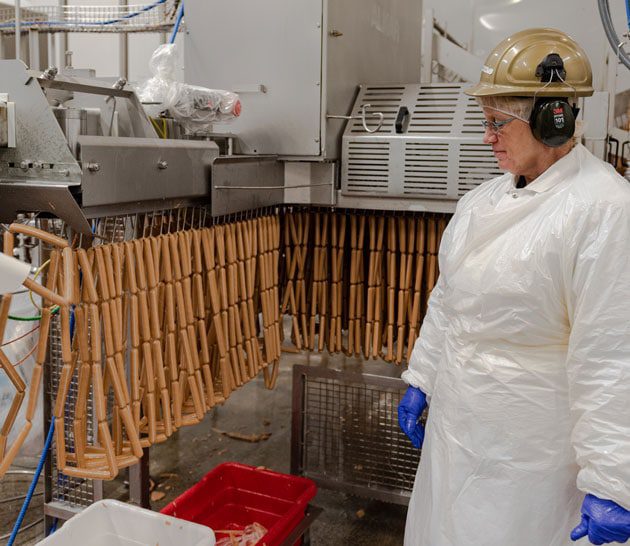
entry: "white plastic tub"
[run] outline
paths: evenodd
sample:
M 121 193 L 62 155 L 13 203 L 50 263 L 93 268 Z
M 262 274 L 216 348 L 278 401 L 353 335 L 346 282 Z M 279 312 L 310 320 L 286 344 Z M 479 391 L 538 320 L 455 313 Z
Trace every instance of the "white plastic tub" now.
M 70 545 L 93 546 L 215 546 L 215 539 L 213 531 L 207 527 L 113 500 L 102 500 L 95 503 L 68 521 L 55 533 L 38 543 L 39 546 L 66 546 Z

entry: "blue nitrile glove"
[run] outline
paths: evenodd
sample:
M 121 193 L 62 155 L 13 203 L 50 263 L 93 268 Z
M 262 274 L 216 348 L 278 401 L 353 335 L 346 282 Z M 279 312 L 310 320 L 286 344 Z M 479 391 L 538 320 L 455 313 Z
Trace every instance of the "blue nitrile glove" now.
M 426 395 L 419 389 L 410 385 L 398 406 L 398 415 L 399 425 L 401 429 L 410 439 L 414 447 L 420 448 L 423 442 L 425 432 L 424 427 L 418 420 L 427 406 Z
M 571 539 L 575 541 L 587 535 L 592 544 L 599 545 L 613 542 L 624 543 L 630 538 L 630 512 L 611 500 L 604 500 L 588 493 L 583 502 L 581 510 L 582 517 L 581 522 L 571 533 Z

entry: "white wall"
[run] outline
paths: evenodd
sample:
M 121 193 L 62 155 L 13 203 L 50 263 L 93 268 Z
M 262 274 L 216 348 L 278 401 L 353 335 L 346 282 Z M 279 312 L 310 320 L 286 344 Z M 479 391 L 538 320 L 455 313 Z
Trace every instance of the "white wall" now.
M 559 29 L 571 35 L 586 51 L 592 64 L 595 89 L 604 89 L 606 73 L 605 60 L 610 48 L 605 36 L 595 0 L 425 0 L 425 8 L 433 9 L 435 18 L 453 36 L 468 47 L 469 51 L 484 60 L 494 46 L 507 36 L 524 29 L 538 27 L 550 27 Z M 609 0 L 612 16 L 617 24 L 618 34 L 620 37 L 626 22 L 624 3 L 616 0 Z

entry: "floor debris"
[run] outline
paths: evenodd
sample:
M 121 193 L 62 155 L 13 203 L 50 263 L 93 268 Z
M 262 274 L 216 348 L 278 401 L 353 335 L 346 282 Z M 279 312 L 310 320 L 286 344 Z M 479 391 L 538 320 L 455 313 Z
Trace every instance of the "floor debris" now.
M 264 432 L 259 434 L 246 434 L 238 432 L 224 431 L 219 429 L 213 428 L 212 430 L 217 433 L 228 437 L 234 439 L 254 443 L 264 441 L 271 437 L 272 433 L 268 432 Z

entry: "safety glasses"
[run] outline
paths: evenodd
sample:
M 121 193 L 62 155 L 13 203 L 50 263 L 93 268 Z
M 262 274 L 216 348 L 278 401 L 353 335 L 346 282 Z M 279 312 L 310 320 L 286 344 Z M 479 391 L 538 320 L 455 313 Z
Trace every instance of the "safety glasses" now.
M 490 129 L 491 132 L 495 134 L 499 134 L 502 129 L 508 124 L 518 118 L 514 117 L 508 118 L 510 119 L 499 121 L 489 121 L 485 119 L 481 121 L 484 130 Z

